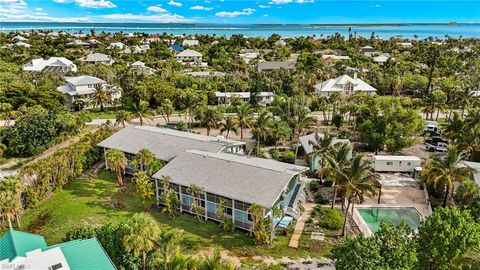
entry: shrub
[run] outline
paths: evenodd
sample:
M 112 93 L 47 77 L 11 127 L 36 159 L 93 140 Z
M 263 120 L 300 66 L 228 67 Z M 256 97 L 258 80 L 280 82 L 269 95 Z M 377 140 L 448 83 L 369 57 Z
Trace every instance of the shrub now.
M 313 193 L 314 192 L 318 191 L 319 187 L 319 182 L 317 181 L 311 181 L 310 184 L 310 189 Z
M 269 150 L 269 152 L 271 155 L 273 159 L 278 160 L 279 160 L 280 156 L 279 152 L 277 148 L 273 148 Z
M 293 151 L 289 150 L 285 152 L 282 158 L 282 161 L 288 163 L 294 164 L 295 162 L 295 153 Z
M 342 228 L 343 224 L 343 220 L 341 212 L 337 209 L 335 208 L 333 209 L 325 207 L 323 207 L 319 209 L 320 222 L 321 226 L 322 226 L 328 229 L 334 230 L 338 230 Z
M 320 194 L 316 194 L 315 197 L 315 202 L 318 204 L 328 204 L 329 202 L 329 200 L 325 198 Z

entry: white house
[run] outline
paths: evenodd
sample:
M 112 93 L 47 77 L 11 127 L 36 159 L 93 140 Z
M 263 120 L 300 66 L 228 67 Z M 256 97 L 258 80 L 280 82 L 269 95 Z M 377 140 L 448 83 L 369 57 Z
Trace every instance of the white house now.
M 112 65 L 114 62 L 114 61 L 110 56 L 100 53 L 90 53 L 90 54 L 86 56 L 79 59 L 80 61 L 93 64 L 97 64 L 99 63 L 108 65 Z
M 110 43 L 108 47 L 107 48 L 108 50 L 112 50 L 117 49 L 123 50 L 127 48 L 127 45 L 123 44 L 125 43 L 119 42 L 113 42 L 115 43 Z
M 479 186 L 480 184 L 480 162 L 462 161 L 462 164 L 467 167 L 469 167 L 472 171 L 470 176 L 471 180 L 475 181 Z
M 398 45 L 404 48 L 409 48 L 413 47 L 413 44 L 410 42 L 399 42 L 395 44 Z
M 23 66 L 23 70 L 29 72 L 40 72 L 47 73 L 57 71 L 64 73 L 69 72 L 77 72 L 77 66 L 71 61 L 64 57 L 52 57 L 48 59 L 39 58 L 31 60 L 31 61 Z
M 95 86 L 100 85 L 104 89 L 109 92 L 110 96 L 112 102 L 117 99 L 121 98 L 121 93 L 120 89 L 112 87 L 105 81 L 101 79 L 95 77 L 89 76 L 79 76 L 77 77 L 64 77 L 65 85 L 57 88 L 60 92 L 65 94 L 67 98 L 67 107 L 74 108 L 76 100 L 83 104 L 82 108 L 86 108 L 90 107 L 87 104 L 90 99 L 91 95 L 96 92 Z
M 195 46 L 199 45 L 199 41 L 195 39 L 186 39 L 182 42 L 182 46 L 185 47 L 191 46 Z
M 253 60 L 257 59 L 260 55 L 260 53 L 258 52 L 248 52 L 244 53 L 240 53 L 239 56 L 245 63 L 248 63 Z
M 155 69 L 154 69 L 150 67 L 146 66 L 146 64 L 140 61 L 137 61 L 133 63 L 129 66 L 133 69 L 135 69 L 145 73 L 151 75 L 155 74 Z
M 378 64 L 382 64 L 388 61 L 388 59 L 389 59 L 391 58 L 387 55 L 383 54 L 379 55 L 373 57 L 373 62 L 377 63 Z
M 202 62 L 202 57 L 204 56 L 200 53 L 194 50 L 190 50 L 188 49 L 183 51 L 182 51 L 176 55 L 176 59 L 181 62 Z
M 416 156 L 402 156 L 380 155 L 373 155 L 374 168 L 375 172 L 394 172 L 413 173 L 417 167 L 421 167 L 421 159 Z
M 287 45 L 287 43 L 283 40 L 281 39 L 277 41 L 273 44 L 277 46 L 282 46 L 282 47 Z
M 326 62 L 333 62 L 343 60 L 350 60 L 350 58 L 349 56 L 339 55 L 328 54 L 324 54 L 323 56 L 322 54 L 322 59 Z
M 377 90 L 373 87 L 357 77 L 355 73 L 354 78 L 347 75 L 343 75 L 339 77 L 332 79 L 327 80 L 317 84 L 314 87 L 317 95 L 322 96 L 329 96 L 333 93 L 338 93 L 346 95 L 354 93 L 361 92 L 365 93 L 369 95 L 375 95 Z
M 30 48 L 32 45 L 29 44 L 21 41 L 19 41 L 13 44 L 10 45 L 12 46 L 21 47 Z
M 20 41 L 24 42 L 29 40 L 28 39 L 22 36 L 18 35 L 12 38 L 13 41 Z
M 251 93 L 249 92 L 226 92 L 228 93 L 220 92 L 215 92 L 215 93 L 217 104 L 222 105 L 230 106 L 231 104 L 231 100 L 234 98 L 239 98 L 243 100 L 244 102 L 248 102 L 250 101 Z M 272 92 L 260 92 L 256 94 L 258 98 L 259 99 L 258 104 L 264 106 L 265 106 L 273 102 L 275 94 Z
M 75 40 L 71 42 L 67 43 L 67 45 L 72 46 L 84 46 L 86 47 L 91 45 L 90 43 L 82 41 L 83 40 L 77 40 L 79 39 Z

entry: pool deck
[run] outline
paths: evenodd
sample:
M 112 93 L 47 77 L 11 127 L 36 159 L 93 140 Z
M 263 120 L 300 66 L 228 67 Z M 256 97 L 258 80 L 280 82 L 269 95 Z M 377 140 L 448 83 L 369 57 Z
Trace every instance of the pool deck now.
M 382 194 L 380 204 L 376 203 L 378 198 L 366 198 L 363 204 L 356 204 L 353 213 L 353 218 L 362 233 L 367 236 L 371 236 L 373 235 L 367 224 L 360 215 L 357 209 L 360 208 L 415 208 L 422 218 L 423 219 L 429 216 L 429 212 L 428 203 L 423 190 L 415 187 L 407 186 L 390 186 L 382 188 Z

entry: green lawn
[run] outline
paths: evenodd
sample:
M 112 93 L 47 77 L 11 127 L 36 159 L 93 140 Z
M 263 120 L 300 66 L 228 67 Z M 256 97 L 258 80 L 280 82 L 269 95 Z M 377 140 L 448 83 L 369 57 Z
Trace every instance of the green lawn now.
M 73 228 L 81 226 L 98 226 L 111 222 L 118 222 L 135 213 L 143 211 L 143 206 L 135 194 L 133 184 L 130 184 L 127 191 L 120 192 L 111 173 L 107 172 L 101 172 L 98 178 L 81 178 L 70 183 L 64 189 L 57 192 L 48 200 L 35 209 L 28 209 L 22 216 L 22 229 L 44 235 L 49 244 L 60 242 L 66 232 Z M 289 236 L 278 236 L 272 246 L 268 248 L 257 247 L 250 236 L 245 232 L 239 230 L 235 233 L 223 233 L 216 222 L 210 221 L 200 223 L 192 216 L 185 214 L 172 220 L 157 210 L 153 210 L 149 213 L 157 220 L 162 228 L 167 229 L 177 228 L 184 231 L 182 245 L 186 250 L 193 251 L 210 247 L 226 249 L 239 256 L 266 255 L 276 257 L 288 256 L 292 258 L 305 257 L 320 257 L 324 252 L 315 251 L 310 252 L 308 248 L 292 249 L 288 247 Z

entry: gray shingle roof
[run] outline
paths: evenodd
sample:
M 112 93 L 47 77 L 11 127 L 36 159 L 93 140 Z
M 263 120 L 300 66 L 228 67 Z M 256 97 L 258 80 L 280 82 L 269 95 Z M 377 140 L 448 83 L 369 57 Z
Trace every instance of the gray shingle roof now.
M 293 62 L 285 61 L 283 62 L 260 62 L 258 65 L 258 69 L 259 71 L 266 70 L 270 70 L 289 69 L 295 69 L 295 63 Z
M 304 150 L 307 155 L 313 152 L 313 145 L 312 145 L 308 142 L 312 141 L 314 143 L 316 142 L 315 137 L 315 133 L 313 133 L 303 136 L 300 137 L 300 142 Z M 347 139 L 342 139 L 334 138 L 332 142 L 334 146 L 337 143 L 349 143 L 351 142 Z M 323 138 L 324 134 L 322 134 L 318 133 L 319 137 L 322 138 Z
M 243 145 L 243 142 L 185 132 L 164 128 L 160 128 L 149 126 L 135 126 L 124 128 L 98 144 L 101 147 L 117 149 L 124 152 L 132 154 L 137 154 L 139 150 L 146 148 L 152 152 L 157 158 L 165 161 L 169 161 L 181 153 L 189 149 L 198 149 L 213 152 L 221 152 L 225 147 L 235 145 Z
M 309 169 L 304 167 L 272 160 L 225 153 L 212 153 L 196 150 L 190 150 L 180 154 L 166 165 L 152 177 L 159 178 L 164 175 L 172 178 L 171 182 L 186 186 L 196 184 L 203 188 L 208 192 L 248 203 L 256 203 L 261 206 L 267 208 L 272 207 L 288 184 L 292 177 Z

